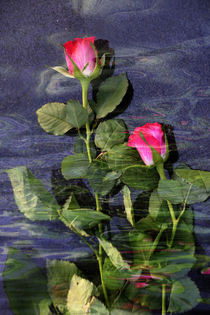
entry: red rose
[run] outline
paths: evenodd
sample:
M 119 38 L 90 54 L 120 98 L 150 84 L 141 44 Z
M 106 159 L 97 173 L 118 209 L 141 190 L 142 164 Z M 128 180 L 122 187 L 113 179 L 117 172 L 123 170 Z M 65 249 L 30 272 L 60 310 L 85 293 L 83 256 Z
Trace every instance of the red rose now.
M 152 153 L 150 146 L 156 150 L 163 159 L 166 157 L 166 145 L 164 139 L 164 133 L 161 128 L 161 124 L 157 123 L 148 123 L 141 127 L 137 127 L 134 131 L 132 135 L 130 135 L 127 145 L 131 147 L 136 147 L 143 161 L 146 165 L 153 165 L 154 163 Z M 146 141 L 147 142 L 144 141 L 140 135 L 140 131 L 142 133 Z
M 65 55 L 68 68 L 70 74 L 74 76 L 74 68 L 73 64 L 71 60 L 73 60 L 73 61 L 82 73 L 86 76 L 90 76 L 92 73 L 96 65 L 96 53 L 90 43 L 94 44 L 95 37 L 90 37 L 88 38 L 76 38 L 72 41 L 67 42 L 63 45 L 65 49 Z

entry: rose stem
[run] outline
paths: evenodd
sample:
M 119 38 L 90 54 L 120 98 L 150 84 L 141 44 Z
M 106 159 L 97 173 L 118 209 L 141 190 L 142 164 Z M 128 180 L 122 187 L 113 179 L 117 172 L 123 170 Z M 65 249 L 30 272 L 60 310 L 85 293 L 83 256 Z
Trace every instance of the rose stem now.
M 166 284 L 162 284 L 162 315 L 166 315 Z
M 173 244 L 174 239 L 177 227 L 179 220 L 177 220 L 175 215 L 173 207 L 170 201 L 167 200 L 167 202 L 170 213 L 172 219 L 172 223 L 173 225 L 172 230 L 171 239 L 169 243 L 169 248 L 171 248 Z M 164 171 L 163 163 L 158 163 L 156 166 L 156 168 L 162 180 L 166 180 L 165 174 Z
M 99 267 L 101 282 L 103 290 L 103 292 L 107 307 L 110 308 L 110 306 L 107 291 L 104 282 L 103 277 L 102 258 L 103 252 L 101 244 L 99 242 L 99 253 L 96 255 Z M 87 110 L 88 102 L 88 90 L 90 82 L 91 81 L 86 80 L 82 80 L 81 82 L 82 90 L 82 94 L 83 108 Z M 86 125 L 86 132 L 87 136 L 86 141 L 85 140 L 88 155 L 89 163 L 93 162 L 92 161 L 92 159 L 90 149 L 90 137 L 92 133 L 90 130 L 89 122 L 87 122 Z M 95 194 L 96 205 L 96 209 L 99 213 L 101 211 L 101 207 L 99 197 L 97 193 L 93 193 Z M 102 232 L 102 228 L 101 224 L 98 224 L 99 231 L 100 235 Z

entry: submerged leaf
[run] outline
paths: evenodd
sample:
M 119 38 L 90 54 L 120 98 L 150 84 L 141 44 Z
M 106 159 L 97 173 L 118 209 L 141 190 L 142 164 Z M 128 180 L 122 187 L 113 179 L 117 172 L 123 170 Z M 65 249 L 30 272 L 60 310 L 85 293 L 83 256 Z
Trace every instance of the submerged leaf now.
M 14 248 L 10 248 L 5 265 L 3 276 L 4 290 L 7 296 L 9 303 L 10 307 L 15 315 L 35 315 L 39 314 L 39 310 L 47 309 L 51 302 L 50 298 L 47 292 L 47 280 L 44 276 L 41 271 L 34 263 L 30 258 L 20 251 Z
M 168 308 L 168 312 L 175 313 L 183 313 L 190 310 L 196 306 L 199 302 L 200 298 L 200 294 L 198 289 L 196 285 L 190 278 L 186 277 L 187 278 L 180 279 L 179 281 L 175 281 L 172 286 L 170 297 L 169 307 Z

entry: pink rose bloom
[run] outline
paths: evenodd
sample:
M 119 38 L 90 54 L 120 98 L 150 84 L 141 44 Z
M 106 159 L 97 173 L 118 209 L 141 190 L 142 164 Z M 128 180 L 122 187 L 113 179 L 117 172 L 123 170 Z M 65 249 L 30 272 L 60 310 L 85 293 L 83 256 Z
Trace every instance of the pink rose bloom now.
M 64 51 L 67 64 L 69 71 L 70 74 L 74 75 L 74 68 L 72 63 L 70 59 L 71 58 L 80 70 L 85 76 L 90 76 L 93 71 L 95 67 L 96 63 L 96 54 L 90 43 L 94 43 L 95 37 L 90 37 L 86 38 L 76 38 L 72 41 L 67 42 L 63 45 L 65 49 L 65 51 Z
M 138 282 L 135 284 L 136 288 L 143 288 L 149 285 L 148 283 L 144 282 Z
M 210 266 L 209 268 L 202 270 L 201 273 L 205 275 L 210 275 Z
M 141 127 L 137 127 L 134 131 L 132 135 L 130 135 L 127 145 L 131 147 L 135 147 L 138 151 L 143 161 L 146 165 L 153 165 L 154 163 L 152 155 L 152 151 L 151 148 L 146 144 L 148 143 L 151 146 L 159 153 L 162 158 L 165 158 L 166 154 L 166 147 L 164 139 L 164 133 L 161 128 L 161 124 L 157 123 L 148 123 Z M 143 135 L 147 143 L 144 141 L 139 134 L 140 130 Z

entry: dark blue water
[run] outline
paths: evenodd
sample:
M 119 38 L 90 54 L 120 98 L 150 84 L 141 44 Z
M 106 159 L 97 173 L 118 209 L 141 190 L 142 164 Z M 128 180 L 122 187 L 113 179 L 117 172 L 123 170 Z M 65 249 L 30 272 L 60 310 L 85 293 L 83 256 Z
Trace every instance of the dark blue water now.
M 67 136 L 57 137 L 44 133 L 38 125 L 35 112 L 44 104 L 51 101 L 65 102 L 70 99 L 80 98 L 80 84 L 75 80 L 70 80 L 51 70 L 47 66 L 63 65 L 65 61 L 61 44 L 76 37 L 92 36 L 109 41 L 109 46 L 114 49 L 116 58 L 115 74 L 126 71 L 134 90 L 131 104 L 121 116 L 126 122 L 130 130 L 149 122 L 163 122 L 172 126 L 179 154 L 179 162 L 185 162 L 194 169 L 210 170 L 208 141 L 209 137 L 210 69 L 210 1 L 206 0 L 75 0 L 41 0 L 37 1 L 27 0 L 0 0 L 1 57 L 0 62 L 1 85 L 0 90 L 0 169 L 10 168 L 21 165 L 27 165 L 33 172 L 50 190 L 52 170 L 58 170 L 64 157 L 72 152 L 72 138 Z M 43 267 L 46 258 L 56 257 L 74 259 L 89 258 L 90 252 L 80 240 L 59 223 L 43 223 L 39 225 L 28 220 L 18 211 L 13 198 L 12 189 L 5 173 L 0 176 L 1 187 L 0 214 L 0 258 L 2 271 L 9 246 L 18 247 L 33 255 L 39 265 Z M 203 205 L 195 205 L 195 231 L 198 244 L 206 254 L 210 253 L 210 214 L 209 201 Z M 0 307 L 3 315 L 12 315 L 8 304 L 1 285 Z M 202 295 L 209 296 L 207 283 L 204 276 L 196 275 Z M 200 305 L 197 308 L 199 314 L 208 308 Z

